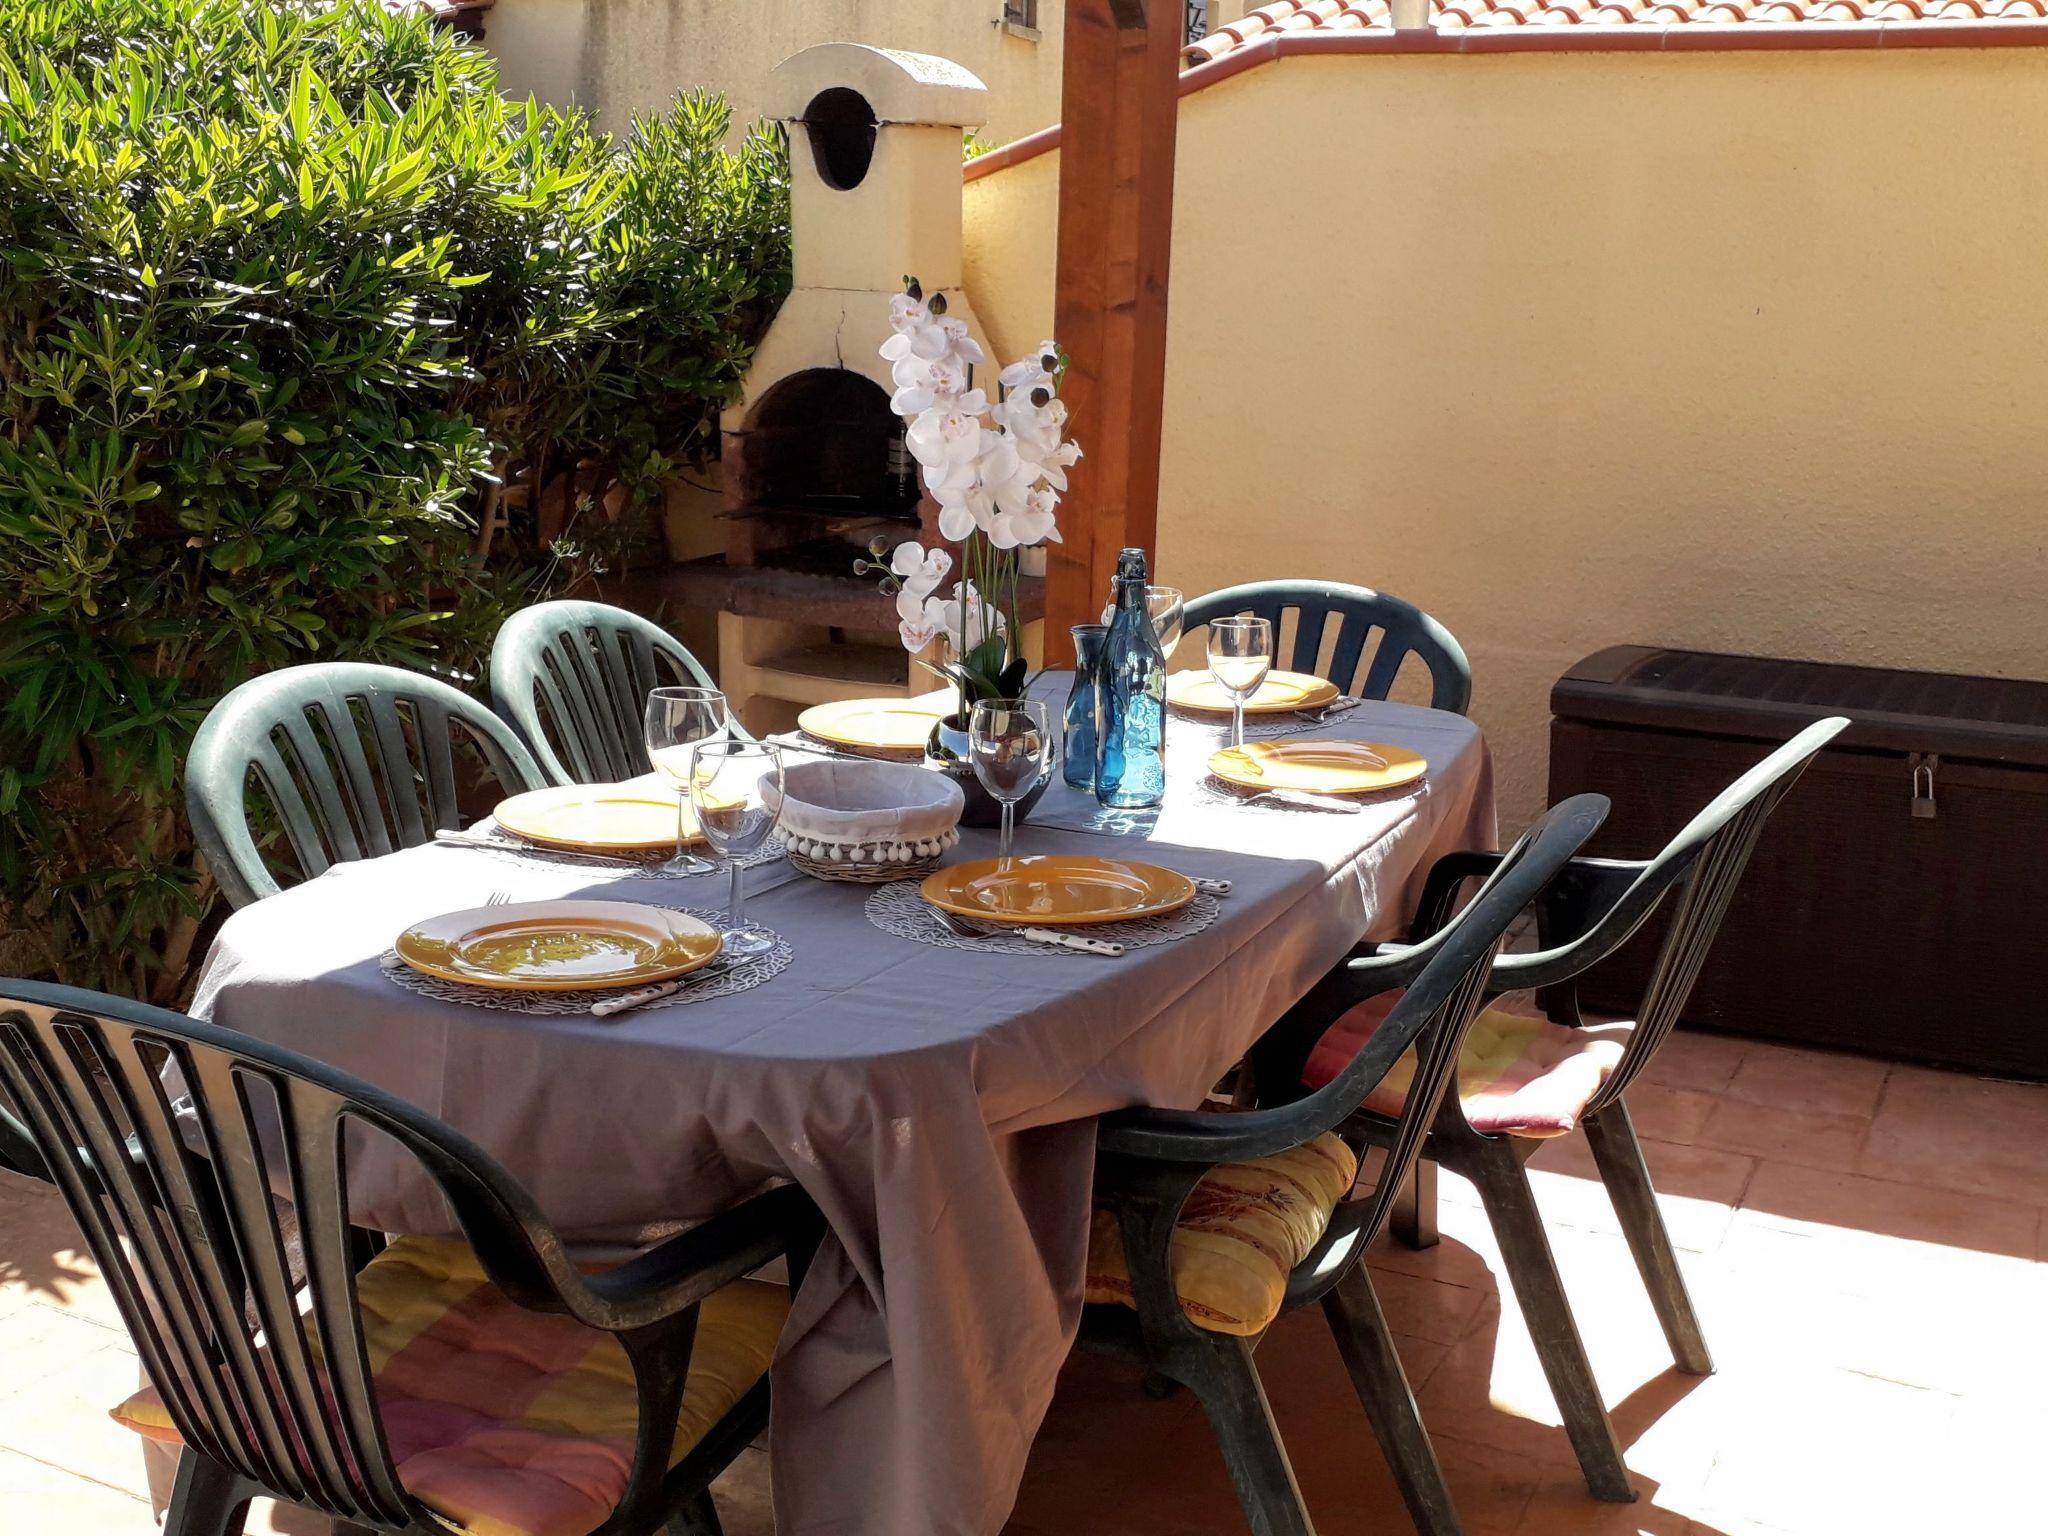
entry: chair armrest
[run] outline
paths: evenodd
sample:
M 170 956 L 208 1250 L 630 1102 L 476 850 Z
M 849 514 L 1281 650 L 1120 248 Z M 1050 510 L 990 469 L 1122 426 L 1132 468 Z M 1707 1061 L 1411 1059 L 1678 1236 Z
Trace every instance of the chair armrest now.
M 1487 878 L 1497 869 L 1505 854 L 1496 851 L 1462 850 L 1440 856 L 1431 867 L 1418 902 L 1412 933 L 1415 939 L 1425 938 L 1439 931 L 1453 915 L 1458 890 L 1467 880 Z
M 1214 1164 L 1245 1161 L 1288 1151 L 1342 1125 L 1357 1106 L 1322 1090 L 1299 1101 L 1271 1108 L 1240 1112 L 1185 1111 L 1136 1108 L 1104 1116 L 1098 1124 L 1098 1153 L 1106 1159 L 1125 1158 L 1149 1162 Z M 1419 1034 L 1425 1020 L 1419 1013 L 1408 1028 L 1381 1027 L 1361 1048 L 1353 1062 L 1370 1084 L 1383 1079 Z
M 1569 862 L 1537 902 L 1541 949 L 1531 952 L 1505 953 L 1496 959 L 1488 990 L 1492 994 L 1554 986 L 1573 979 L 1612 953 L 1657 905 L 1652 899 L 1625 932 L 1595 946 L 1583 942 L 1624 898 L 1649 866 L 1648 861 L 1604 859 L 1580 856 Z
M 795 1185 L 784 1185 L 719 1214 L 612 1269 L 583 1277 L 574 1290 L 565 1287 L 563 1297 L 574 1317 L 589 1325 L 619 1333 L 671 1321 L 717 1290 L 784 1255 L 807 1250 L 823 1232 L 823 1222 L 809 1198 Z

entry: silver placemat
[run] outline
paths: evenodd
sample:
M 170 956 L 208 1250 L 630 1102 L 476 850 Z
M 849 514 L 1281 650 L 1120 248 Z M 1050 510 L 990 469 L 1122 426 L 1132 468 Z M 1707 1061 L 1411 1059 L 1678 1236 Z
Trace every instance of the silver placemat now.
M 864 908 L 869 921 L 887 934 L 936 946 L 970 951 L 1054 955 L 1086 960 L 1099 958 L 1081 951 L 1027 939 L 1005 926 L 967 920 L 971 926 L 989 933 L 986 939 L 966 939 L 952 932 L 920 894 L 918 881 L 904 881 L 878 887 L 868 897 Z M 1088 936 L 1122 944 L 1128 949 L 1168 943 L 1205 930 L 1216 920 L 1220 910 L 1219 898 L 1199 892 L 1187 906 L 1160 916 L 1112 923 L 1092 924 L 1078 930 Z
M 615 878 L 681 880 L 701 879 L 708 874 L 723 874 L 728 862 L 704 851 L 697 854 L 712 867 L 692 873 L 672 872 L 661 867 L 672 855 L 672 849 L 642 862 L 616 863 L 571 852 L 548 849 L 516 838 L 494 825 L 469 828 L 463 836 L 486 839 L 495 846 L 475 850 L 488 855 L 501 855 L 523 862 L 539 862 Z M 784 858 L 785 847 L 780 838 L 772 838 L 759 849 L 738 859 L 741 869 L 749 869 Z
M 409 968 L 392 949 L 379 959 L 385 977 L 408 991 L 438 1000 L 502 1011 L 549 1016 L 588 1015 L 595 1003 L 619 995 L 619 988 L 566 991 L 540 991 L 475 987 L 428 976 Z M 684 979 L 684 986 L 675 993 L 617 1016 L 623 1020 L 636 1014 L 729 996 L 752 989 L 773 978 L 789 965 L 794 954 L 786 937 L 764 928 L 776 938 L 772 950 L 722 968 L 718 962 Z M 722 914 L 699 909 L 659 904 L 720 927 Z

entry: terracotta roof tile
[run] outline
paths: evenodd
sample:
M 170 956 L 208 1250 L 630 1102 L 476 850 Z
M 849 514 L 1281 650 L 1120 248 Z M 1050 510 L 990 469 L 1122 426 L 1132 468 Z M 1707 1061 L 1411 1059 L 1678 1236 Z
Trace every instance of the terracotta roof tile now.
M 2048 18 L 2048 0 L 1430 0 L 1431 26 L 1440 31 L 1531 28 L 1720 26 L 1828 24 L 1887 24 L 2039 21 Z M 1191 66 L 1221 58 L 1265 37 L 1306 31 L 1339 32 L 1366 29 L 1392 30 L 1388 0 L 1270 0 L 1183 50 L 1184 64 Z

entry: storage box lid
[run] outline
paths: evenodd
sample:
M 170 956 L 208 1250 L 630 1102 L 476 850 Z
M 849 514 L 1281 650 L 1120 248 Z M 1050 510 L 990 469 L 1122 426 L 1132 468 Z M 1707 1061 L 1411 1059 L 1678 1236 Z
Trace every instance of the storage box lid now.
M 2048 766 L 2048 682 L 1886 669 L 1799 660 L 1619 645 L 1598 652 L 1577 663 L 1554 685 L 1551 698 L 1553 714 L 1561 718 L 1779 741 L 1813 720 L 1839 713 L 1854 722 L 1836 744 L 1841 747 L 1904 752 L 1934 752 L 1964 758 Z

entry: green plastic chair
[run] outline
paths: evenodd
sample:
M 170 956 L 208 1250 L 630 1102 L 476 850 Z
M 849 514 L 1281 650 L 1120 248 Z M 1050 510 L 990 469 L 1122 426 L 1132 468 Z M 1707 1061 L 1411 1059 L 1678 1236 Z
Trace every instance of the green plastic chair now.
M 824 1224 L 794 1185 L 757 1196 L 598 1274 L 585 1273 L 524 1186 L 483 1149 L 421 1109 L 311 1059 L 173 1012 L 77 989 L 0 979 L 0 1086 L 20 1108 L 34 1155 L 77 1221 L 183 1446 L 165 1527 L 167 1536 L 240 1536 L 250 1499 L 263 1495 L 331 1517 L 340 1536 L 444 1536 L 461 1528 L 416 1495 L 394 1450 L 357 1277 L 365 1258 L 350 1220 L 347 1151 L 368 1131 L 404 1150 L 442 1196 L 454 1226 L 507 1304 L 491 1325 L 501 1333 L 528 1312 L 563 1316 L 622 1349 L 639 1411 L 617 1504 L 591 1536 L 718 1536 L 710 1485 L 768 1424 L 769 1381 L 729 1372 L 730 1402 L 694 1441 L 679 1444 L 679 1416 L 707 1299 L 779 1257 L 799 1284 Z M 272 1202 L 284 1197 L 297 1214 L 294 1244 L 281 1243 Z M 183 1081 L 175 1101 L 162 1082 L 170 1065 Z
M 496 784 L 507 794 L 543 786 L 545 779 L 519 738 L 485 706 L 449 685 L 400 668 L 364 663 L 322 663 L 282 669 L 242 683 L 214 706 L 196 735 L 185 769 L 185 798 L 198 847 L 233 907 L 243 907 L 283 888 L 252 827 L 248 790 L 252 773 L 273 805 L 302 877 L 310 879 L 333 865 L 431 842 L 437 829 L 459 829 L 457 742 L 475 747 Z
M 657 686 L 717 686 L 708 672 L 687 649 L 654 622 L 626 610 L 595 602 L 562 600 L 534 605 L 512 616 L 501 627 L 493 643 L 489 676 L 494 708 L 524 738 L 548 779 L 557 784 L 618 782 L 650 771 L 643 737 L 646 695 Z
M 1357 1153 L 1367 1143 L 1358 1115 L 1368 1095 L 1411 1048 L 1418 1056 L 1405 1107 L 1380 1169 L 1337 1202 L 1320 1237 L 1286 1277 L 1281 1312 L 1320 1302 L 1348 1372 L 1418 1531 L 1454 1536 L 1460 1526 L 1363 1258 L 1386 1224 L 1454 1080 L 1456 1064 L 1507 930 L 1557 876 L 1601 823 L 1610 805 L 1605 796 L 1585 793 L 1551 808 L 1497 864 L 1471 904 L 1409 952 L 1418 964 L 1384 1026 L 1326 1086 L 1297 1100 L 1236 1113 L 1134 1109 L 1102 1116 L 1097 1136 L 1096 1205 L 1115 1214 L 1131 1286 L 1131 1306 L 1099 1303 L 1084 1308 L 1078 1347 L 1134 1362 L 1194 1391 L 1218 1436 L 1252 1536 L 1312 1536 L 1312 1526 L 1253 1363 L 1254 1338 L 1205 1328 L 1177 1296 L 1172 1236 L 1198 1185 L 1217 1166 L 1269 1158 L 1334 1133 Z M 1333 1018 L 1386 988 L 1378 979 L 1342 972 L 1312 1000 Z
M 1668 1234 L 1624 1096 L 1675 1028 L 1767 821 L 1813 759 L 1851 722 L 1835 716 L 1811 724 L 1737 778 L 1649 860 L 1573 857 L 1536 903 L 1538 951 L 1500 956 L 1486 984 L 1488 998 L 1533 989 L 1553 1023 L 1584 1028 L 1575 980 L 1619 950 L 1660 907 L 1670 915 L 1627 1045 L 1579 1114 L 1579 1122 L 1680 1372 L 1710 1375 L 1713 1363 Z M 1447 1166 L 1476 1185 L 1589 1490 L 1598 1498 L 1625 1503 L 1636 1496 L 1543 1227 L 1525 1165 L 1550 1139 L 1475 1130 L 1453 1094 L 1437 1116 L 1392 1217 L 1392 1232 L 1411 1248 L 1435 1243 L 1435 1169 Z M 1317 1040 L 1360 989 L 1412 985 L 1433 953 L 1428 942 L 1416 945 L 1364 945 L 1319 984 L 1254 1049 L 1254 1074 L 1261 1089 L 1285 1097 L 1298 1083 Z M 1460 893 L 1472 881 L 1496 877 L 1503 855 L 1466 851 L 1447 854 L 1433 865 L 1420 899 L 1415 935 L 1432 936 L 1451 920 Z M 1346 1128 L 1381 1146 L 1392 1142 L 1402 1127 L 1387 1117 L 1362 1113 Z
M 1275 630 L 1275 668 L 1324 676 L 1346 694 L 1363 699 L 1386 699 L 1404 662 L 1412 655 L 1424 662 L 1431 679 L 1431 708 L 1463 714 L 1468 711 L 1472 686 L 1471 667 L 1459 642 L 1442 624 L 1412 603 L 1365 587 L 1332 582 L 1286 579 L 1236 585 L 1187 601 L 1183 628 L 1190 632 L 1216 618 L 1247 614 L 1267 618 Z M 1328 668 L 1318 665 L 1325 637 L 1333 619 L 1338 629 Z M 1297 616 L 1291 643 L 1285 636 L 1282 620 L 1289 612 Z

